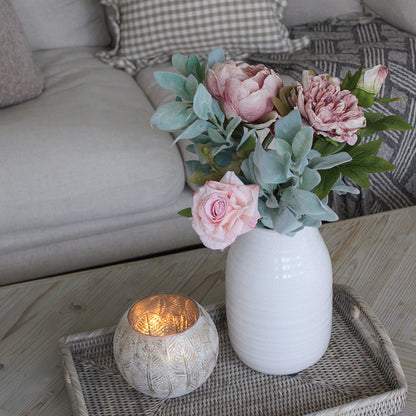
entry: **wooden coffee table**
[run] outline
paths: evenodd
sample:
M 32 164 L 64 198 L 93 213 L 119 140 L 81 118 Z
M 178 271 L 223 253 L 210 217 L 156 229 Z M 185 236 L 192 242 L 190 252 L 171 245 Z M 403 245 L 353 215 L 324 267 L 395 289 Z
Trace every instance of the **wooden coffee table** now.
M 57 343 L 60 336 L 116 325 L 122 314 L 135 300 L 149 294 L 161 292 L 178 292 L 190 296 L 203 305 L 224 302 L 224 269 L 226 254 L 203 248 L 176 254 L 8 286 L 0 288 L 0 416 L 15 415 L 53 415 L 68 416 L 72 414 L 62 375 Z M 416 416 L 416 207 L 404 209 L 328 224 L 320 228 L 332 257 L 335 282 L 351 286 L 369 303 L 391 337 L 410 386 L 406 409 L 401 415 Z

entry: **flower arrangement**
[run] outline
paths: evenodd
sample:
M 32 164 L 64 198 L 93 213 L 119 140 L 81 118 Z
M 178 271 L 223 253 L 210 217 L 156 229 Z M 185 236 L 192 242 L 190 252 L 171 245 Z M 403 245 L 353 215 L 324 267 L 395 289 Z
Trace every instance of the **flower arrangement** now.
M 368 175 L 395 169 L 394 165 L 375 155 L 381 144 L 381 139 L 362 144 L 361 139 L 387 129 L 405 130 L 414 128 L 397 116 L 386 116 L 366 110 L 376 101 L 393 101 L 394 99 L 376 98 L 387 75 L 387 68 L 382 65 L 348 74 L 343 81 L 327 74 L 317 75 L 309 70 L 303 71 L 301 82 L 285 87 L 279 74 L 263 65 L 250 65 L 243 62 L 225 61 L 222 49 L 218 47 L 210 53 L 206 61 L 202 62 L 195 56 L 174 55 L 172 61 L 177 73 L 155 72 L 155 77 L 159 85 L 175 94 L 175 101 L 159 106 L 150 122 L 163 130 L 176 133 L 175 143 L 186 138 L 190 143 L 186 149 L 197 155 L 197 159 L 184 162 L 191 175 L 190 181 L 200 188 L 194 194 L 192 208 L 183 209 L 179 214 L 192 218 L 193 227 L 208 248 L 223 249 L 232 243 L 236 237 L 258 226 L 273 229 L 282 234 L 292 235 L 305 227 L 319 227 L 323 221 L 334 221 L 339 218 L 328 205 L 328 193 L 359 193 L 358 189 L 345 183 L 343 178 L 347 177 L 363 189 L 370 186 Z

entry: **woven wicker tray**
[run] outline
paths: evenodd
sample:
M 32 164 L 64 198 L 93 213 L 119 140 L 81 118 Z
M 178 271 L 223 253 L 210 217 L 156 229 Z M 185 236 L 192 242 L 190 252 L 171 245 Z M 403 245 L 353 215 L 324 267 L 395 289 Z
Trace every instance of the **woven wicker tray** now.
M 368 307 L 348 288 L 334 285 L 334 311 L 331 341 L 326 353 L 318 363 L 296 375 L 288 376 L 272 376 L 259 373 L 248 368 L 237 358 L 228 341 L 224 305 L 218 305 L 207 308 L 217 326 L 220 340 L 220 351 L 217 366 L 207 382 L 190 394 L 174 399 L 156 399 L 145 396 L 130 387 L 118 372 L 113 358 L 112 345 L 114 328 L 107 328 L 88 333 L 67 336 L 60 340 L 60 349 L 64 367 L 64 375 L 74 414 L 78 416 L 134 415 L 159 416 L 163 415 L 186 416 L 238 416 L 293 416 L 300 415 L 333 416 L 395 415 L 404 408 L 407 389 L 406 381 L 390 339 Z

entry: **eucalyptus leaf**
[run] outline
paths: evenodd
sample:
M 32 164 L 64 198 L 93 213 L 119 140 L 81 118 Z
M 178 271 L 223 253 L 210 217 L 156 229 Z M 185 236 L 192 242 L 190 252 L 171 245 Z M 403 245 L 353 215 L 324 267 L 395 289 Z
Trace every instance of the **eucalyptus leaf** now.
M 202 173 L 207 174 L 213 173 L 214 171 L 211 166 L 210 164 L 204 164 L 200 166 L 198 170 Z
M 188 160 L 184 162 L 184 163 L 190 175 L 191 175 L 201 166 L 201 162 L 197 160 Z
M 220 167 L 224 167 L 228 166 L 231 162 L 232 161 L 233 153 L 230 151 L 222 151 L 215 156 L 214 161 L 215 164 Z
M 197 154 L 197 150 L 195 149 L 196 147 L 194 143 L 187 145 L 186 148 L 187 151 L 194 154 Z
M 229 150 L 230 146 L 228 143 L 225 143 L 218 146 L 219 147 L 214 147 L 211 153 L 212 156 L 215 156 L 221 152 L 225 150 Z

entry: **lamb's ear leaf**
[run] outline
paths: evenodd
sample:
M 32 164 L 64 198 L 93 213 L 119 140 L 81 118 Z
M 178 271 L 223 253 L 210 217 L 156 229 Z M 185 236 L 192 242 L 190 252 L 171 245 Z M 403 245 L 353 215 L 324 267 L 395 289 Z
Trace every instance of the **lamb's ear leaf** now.
M 200 62 L 197 56 L 195 55 L 191 55 L 188 60 L 187 68 L 188 74 L 191 74 L 195 76 L 198 81 L 199 82 L 203 82 L 204 76 L 205 78 L 205 74 L 206 73 L 202 74 L 202 67 Z
M 199 84 L 198 82 L 194 75 L 193 76 L 192 74 L 188 76 L 185 83 L 185 87 L 187 91 L 191 96 L 193 98 L 196 93 Z
M 293 154 L 296 160 L 299 161 L 303 159 L 307 155 L 311 149 L 313 142 L 313 129 L 310 127 L 305 127 L 297 132 L 293 140 L 292 145 Z
M 222 123 L 225 121 L 225 116 L 220 106 L 220 105 L 216 99 L 213 99 L 212 102 L 212 106 L 215 117 Z
M 301 189 L 305 190 L 310 191 L 320 184 L 321 182 L 321 176 L 319 172 L 315 170 L 305 167 L 305 168 L 302 175 Z
M 211 96 L 206 88 L 203 84 L 199 84 L 196 92 L 194 97 L 193 106 L 193 111 L 199 118 L 203 120 L 207 120 L 213 115 L 213 111 L 212 104 L 213 100 Z
M 208 57 L 207 65 L 207 69 L 211 68 L 214 64 L 225 61 L 225 58 L 223 49 L 221 47 L 213 49 L 209 54 Z
M 192 213 L 191 208 L 187 208 L 185 209 L 184 209 L 178 212 L 178 214 L 185 217 L 190 218 L 192 217 Z
M 197 117 L 191 111 L 190 113 L 186 103 L 180 102 L 174 101 L 176 102 L 167 103 L 162 105 L 155 111 L 150 120 L 151 124 L 156 124 L 158 128 L 165 131 L 174 132 L 186 127 Z
M 188 56 L 181 54 L 176 54 L 172 56 L 172 63 L 175 68 L 178 72 L 186 77 L 188 76 Z
M 294 138 L 296 134 L 302 127 L 302 123 L 300 114 L 298 110 L 292 110 L 290 113 L 277 121 L 274 126 L 275 137 L 283 139 L 287 141 L 291 146 Z
M 327 156 L 314 158 L 309 162 L 308 167 L 317 170 L 323 170 L 330 169 L 334 167 L 352 161 L 352 156 L 346 152 L 341 152 L 333 154 Z
M 154 73 L 154 77 L 159 85 L 163 88 L 169 91 L 178 96 L 187 100 L 191 100 L 192 98 L 191 94 L 188 91 L 186 87 L 186 79 L 182 76 L 178 74 L 170 72 L 161 71 L 157 71 Z
M 225 130 L 226 136 L 226 140 L 229 141 L 237 127 L 241 124 L 242 120 L 241 117 L 237 116 L 230 120 L 226 128 L 226 132 Z
M 215 143 L 219 143 L 221 144 L 225 142 L 225 138 L 220 134 L 218 130 L 212 127 L 208 127 L 208 135 L 211 140 Z
M 175 139 L 174 144 L 176 144 L 179 140 L 183 139 L 187 139 L 191 140 L 197 137 L 203 133 L 206 132 L 209 125 L 208 121 L 196 119 L 192 124 L 191 124 Z

